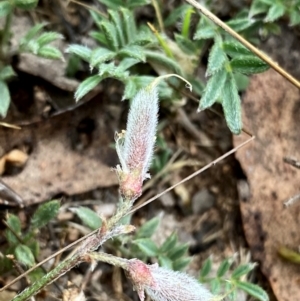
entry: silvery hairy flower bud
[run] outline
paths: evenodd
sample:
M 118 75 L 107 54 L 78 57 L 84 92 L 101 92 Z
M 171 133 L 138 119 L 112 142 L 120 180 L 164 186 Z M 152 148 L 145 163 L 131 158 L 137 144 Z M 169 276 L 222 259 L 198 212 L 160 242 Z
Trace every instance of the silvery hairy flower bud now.
M 141 301 L 144 301 L 145 296 L 144 291 L 155 301 L 212 301 L 214 297 L 211 293 L 194 278 L 184 273 L 175 271 L 160 267 L 156 264 L 152 265 L 147 265 L 141 261 L 136 259 L 128 260 L 127 275 L 131 280 L 135 289 L 137 292 Z
M 151 163 L 155 141 L 156 130 L 158 121 L 158 96 L 156 86 L 150 86 L 141 90 L 137 93 L 132 102 L 128 116 L 126 131 L 116 136 L 116 147 L 121 166 L 116 166 L 120 184 L 120 191 L 122 196 L 127 199 L 134 200 L 142 194 L 142 184 L 145 179 L 150 177 L 148 173 L 149 167 Z

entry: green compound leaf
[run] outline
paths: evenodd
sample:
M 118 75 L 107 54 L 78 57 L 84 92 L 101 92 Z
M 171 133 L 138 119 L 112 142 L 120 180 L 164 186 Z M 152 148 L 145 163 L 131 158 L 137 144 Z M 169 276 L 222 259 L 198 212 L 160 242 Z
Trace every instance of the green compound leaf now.
M 165 241 L 161 246 L 160 249 L 160 253 L 163 253 L 168 252 L 175 247 L 178 238 L 177 233 L 173 232 Z
M 93 50 L 90 57 L 90 66 L 93 67 L 110 60 L 114 58 L 116 54 L 116 53 L 109 50 L 105 48 L 98 48 L 94 50 Z
M 38 3 L 38 0 L 15 0 L 15 2 L 14 2 L 17 8 L 23 9 L 26 10 L 30 10 L 36 7 Z
M 11 66 L 6 66 L 2 68 L 0 72 L 0 80 L 5 81 L 9 80 L 10 79 L 15 76 L 16 76 L 16 74 Z
M 226 53 L 232 57 L 234 57 L 240 55 L 250 55 L 252 54 L 250 50 L 249 50 L 240 43 L 236 41 L 227 41 L 222 43 L 224 44 L 222 45 L 223 49 Z
M 63 39 L 63 35 L 56 32 L 44 32 L 46 33 L 42 33 L 36 40 L 36 41 L 40 47 L 48 44 L 54 41 L 59 39 Z
M 139 239 L 133 240 L 133 243 L 138 246 L 139 249 L 146 255 L 150 257 L 153 257 L 158 255 L 158 249 L 154 242 L 149 238 L 143 238 Z
M 56 200 L 53 200 L 41 205 L 40 205 L 36 211 L 35 212 L 31 220 L 31 227 L 35 229 L 38 229 L 44 226 L 49 223 L 49 221 L 55 217 L 56 217 L 60 207 L 60 202 Z
M 213 105 L 219 97 L 226 80 L 227 74 L 227 72 L 224 67 L 223 69 L 213 75 L 208 81 L 203 94 L 200 101 L 199 108 L 198 110 L 201 111 Z
M 37 54 L 38 56 L 43 57 L 49 59 L 59 59 L 63 58 L 63 56 L 60 50 L 53 46 L 45 45 L 47 46 L 42 46 L 42 47 L 38 49 Z
M 243 56 L 239 56 L 232 59 L 230 63 L 233 72 L 239 72 L 245 74 L 254 74 L 258 73 L 263 72 L 269 69 L 269 65 L 267 64 L 259 58 L 253 55 L 245 55 Z
M 273 22 L 277 20 L 285 14 L 285 6 L 283 4 L 274 2 L 270 8 L 264 21 L 267 22 Z
M 261 301 L 269 301 L 269 298 L 266 292 L 260 287 L 259 286 L 252 283 L 241 281 L 236 280 L 235 283 L 238 288 L 244 291 L 250 295 L 256 298 Z
M 25 245 L 19 244 L 16 248 L 14 254 L 15 252 L 16 259 L 21 263 L 28 267 L 32 267 L 35 263 L 35 259 L 33 254 L 29 247 L 28 247 Z
M 80 218 L 84 225 L 85 225 L 91 229 L 92 230 L 99 229 L 102 223 L 102 221 L 98 214 L 89 208 L 87 207 L 80 207 L 78 208 L 74 208 L 70 210 L 73 211 L 74 211 L 79 218 Z
M 251 271 L 253 270 L 256 265 L 255 263 L 251 263 L 247 264 L 244 264 L 239 266 L 235 269 L 234 270 L 231 275 L 232 278 L 238 279 L 242 276 L 246 275 Z
M 242 128 L 241 111 L 241 104 L 239 96 L 238 91 L 234 78 L 232 74 L 228 74 L 228 75 L 222 90 L 222 104 L 226 121 L 227 124 L 232 133 L 236 134 L 240 134 Z
M 207 258 L 203 264 L 203 265 L 200 272 L 200 281 L 202 281 L 207 277 L 211 270 L 212 266 L 212 260 L 209 256 L 209 258 Z
M 127 46 L 126 46 L 119 51 L 118 54 L 125 57 L 134 58 L 140 61 L 144 62 L 146 61 L 146 57 L 142 47 L 141 47 L 137 45 L 129 45 Z
M 3 17 L 9 14 L 12 9 L 12 5 L 11 5 L 10 1 L 3 1 L 1 2 L 0 3 L 0 17 Z
M 217 271 L 217 277 L 221 277 L 220 278 L 224 276 L 229 269 L 232 263 L 233 262 L 229 259 L 226 259 L 222 261 Z
M 2 81 L 0 81 L 0 96 L 1 94 L 0 103 L 0 114 L 2 118 L 6 117 L 7 113 L 10 103 L 11 99 L 10 97 L 10 93 L 7 85 L 6 82 Z
M 222 48 L 221 38 L 216 38 L 213 46 L 210 51 L 208 61 L 208 65 L 206 73 L 206 76 L 209 76 L 214 74 L 222 68 L 227 58 L 225 53 Z
M 89 62 L 92 54 L 92 50 L 89 48 L 85 46 L 79 45 L 73 44 L 75 45 L 71 45 L 67 48 L 66 52 L 69 53 L 75 54 L 85 61 L 88 62 Z
M 91 76 L 84 80 L 78 87 L 75 93 L 75 98 L 76 102 L 78 101 L 84 96 L 98 85 L 102 79 L 102 77 L 98 75 L 93 75 L 95 76 Z
M 15 245 L 19 243 L 19 241 L 15 235 L 15 233 L 20 236 L 21 234 L 21 224 L 20 220 L 16 215 L 10 214 L 9 214 L 6 221 L 9 226 L 14 232 L 14 233 L 13 232 L 8 229 L 5 230 L 5 234 L 6 238 L 10 245 Z
M 156 230 L 159 224 L 160 220 L 160 218 L 159 217 L 155 217 L 143 224 L 137 232 L 135 236 L 135 238 L 139 239 L 140 238 L 148 238 L 152 236 Z

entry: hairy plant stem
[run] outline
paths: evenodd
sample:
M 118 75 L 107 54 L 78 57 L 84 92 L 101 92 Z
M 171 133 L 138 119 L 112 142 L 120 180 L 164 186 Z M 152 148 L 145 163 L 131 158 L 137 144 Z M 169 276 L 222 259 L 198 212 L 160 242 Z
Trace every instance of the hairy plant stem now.
M 196 8 L 204 15 L 217 25 L 227 32 L 233 37 L 236 39 L 246 47 L 252 52 L 272 67 L 272 68 L 298 88 L 300 88 L 300 82 L 282 68 L 274 61 L 268 56 L 261 51 L 250 43 L 245 39 L 217 17 L 203 6 L 195 0 L 187 0 L 185 1 L 189 3 Z
M 117 226 L 119 225 L 120 221 L 130 210 L 133 204 L 133 200 L 121 200 L 118 208 L 114 216 L 110 218 L 110 220 L 106 222 L 104 220 L 101 227 L 98 232 L 84 240 L 82 244 L 76 252 L 76 253 L 69 258 L 66 259 L 59 264 L 51 271 L 44 276 L 39 280 L 34 283 L 12 299 L 12 301 L 24 301 L 38 293 L 41 289 L 47 286 L 73 268 L 83 262 L 90 262 L 91 258 L 90 253 L 96 250 L 107 240 L 112 237 L 122 233 L 117 230 Z

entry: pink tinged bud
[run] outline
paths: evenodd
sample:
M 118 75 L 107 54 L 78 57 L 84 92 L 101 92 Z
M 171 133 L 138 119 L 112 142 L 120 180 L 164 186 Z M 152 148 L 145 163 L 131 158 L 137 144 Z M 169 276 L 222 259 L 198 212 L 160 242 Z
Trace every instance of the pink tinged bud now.
M 129 260 L 127 273 L 139 295 L 141 301 L 144 301 L 144 291 L 155 301 L 209 301 L 213 300 L 213 295 L 195 279 L 184 273 L 178 272 L 160 267 L 156 264 L 152 265 L 147 265 L 136 259 Z
M 127 198 L 134 199 L 140 196 L 142 192 L 142 183 L 149 176 L 148 171 L 152 159 L 155 142 L 155 138 L 158 119 L 158 95 L 155 87 L 148 88 L 140 90 L 133 99 L 128 116 L 126 132 L 118 136 L 116 140 L 116 145 L 117 151 L 121 165 L 117 167 L 120 183 L 120 190 L 122 195 Z

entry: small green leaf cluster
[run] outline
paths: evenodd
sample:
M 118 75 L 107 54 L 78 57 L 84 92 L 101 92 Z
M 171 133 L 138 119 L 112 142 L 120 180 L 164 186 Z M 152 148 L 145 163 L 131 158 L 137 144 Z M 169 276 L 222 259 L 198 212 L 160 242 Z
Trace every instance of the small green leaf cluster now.
M 43 57 L 49 59 L 62 59 L 63 56 L 60 50 L 53 46 L 49 45 L 50 43 L 60 39 L 64 39 L 62 35 L 56 32 L 41 32 L 43 28 L 47 25 L 41 23 L 32 27 L 20 41 L 19 46 L 19 52 L 29 52 L 34 54 L 40 57 Z
M 4 255 L 12 254 L 18 262 L 28 268 L 34 266 L 40 251 L 40 247 L 37 239 L 36 238 L 40 229 L 46 225 L 57 215 L 60 205 L 59 201 L 53 200 L 39 206 L 32 217 L 30 221 L 29 229 L 25 232 L 22 230 L 20 218 L 13 214 L 8 214 L 6 221 L 8 227 L 5 231 L 5 236 L 7 240 L 8 246 Z M 0 271 L 1 273 L 11 268 L 11 260 L 3 256 L 0 260 Z M 37 269 L 29 275 L 33 281 L 40 276 L 41 270 Z
M 139 5 L 143 5 L 143 1 L 134 1 L 135 5 L 120 0 L 110 2 L 100 1 L 108 7 L 108 16 L 94 12 L 90 12 L 99 30 L 89 33 L 101 45 L 93 49 L 79 45 L 72 45 L 68 48 L 68 52 L 76 55 L 89 64 L 91 70 L 96 70 L 93 74 L 81 83 L 75 94 L 76 101 L 81 98 L 100 83 L 104 78 L 112 77 L 122 81 L 125 85 L 123 99 L 131 99 L 141 87 L 147 84 L 153 77 L 145 75 L 140 69 L 141 63 L 147 63 L 159 74 L 163 72 L 175 72 L 185 77 L 193 85 L 193 89 L 196 94 L 201 95 L 199 110 L 203 110 L 218 102 L 223 106 L 225 118 L 229 128 L 235 134 L 239 134 L 242 128 L 241 113 L 241 103 L 239 95 L 239 88 L 247 83 L 247 75 L 258 73 L 267 70 L 268 66 L 244 47 L 203 16 L 200 17 L 190 5 L 184 4 L 172 11 L 163 21 L 165 28 L 176 25 L 180 21 L 180 31 L 174 34 L 174 41 L 158 32 L 153 33 L 146 27 L 142 26 L 138 27 L 134 18 L 133 8 Z M 199 55 L 208 39 L 214 40 L 214 44 L 209 53 L 208 65 L 206 74 L 209 78 L 206 87 L 199 79 L 194 76 L 195 71 L 199 64 Z M 228 21 L 228 25 L 240 32 L 251 31 L 255 23 L 246 12 L 241 12 L 236 18 Z M 176 99 L 176 91 L 169 86 L 158 91 L 164 91 L 166 97 Z M 199 20 L 195 32 L 192 25 L 195 18 Z M 176 80 L 174 86 L 180 89 Z
M 251 17 L 258 16 L 262 14 L 265 15 L 263 22 L 267 23 L 271 23 L 276 21 L 282 17 L 287 16 L 290 21 L 290 26 L 295 26 L 300 24 L 300 0 L 254 0 L 251 5 L 249 13 Z
M 210 107 L 217 101 L 222 104 L 226 121 L 229 128 L 234 134 L 239 134 L 242 128 L 241 111 L 241 103 L 236 79 L 243 76 L 262 72 L 268 69 L 268 65 L 252 53 L 241 44 L 220 31 L 210 20 L 203 16 L 200 21 L 194 39 L 213 39 L 214 43 L 209 53 L 208 64 L 206 74 L 209 78 L 201 98 L 199 106 L 200 111 Z M 248 24 L 244 22 L 243 24 Z
M 261 287 L 257 285 L 247 281 L 247 275 L 253 270 L 256 265 L 255 263 L 240 264 L 232 270 L 233 261 L 231 258 L 223 260 L 220 264 L 214 277 L 208 277 L 212 269 L 212 259 L 208 258 L 204 263 L 200 272 L 199 277 L 199 281 L 203 283 L 207 283 L 210 287 L 211 292 L 216 295 L 219 294 L 223 294 L 227 299 L 232 301 L 236 300 L 238 290 L 243 291 L 257 300 L 264 301 L 268 301 L 269 299 L 268 295 Z
M 9 40 L 11 35 L 10 30 L 12 14 L 15 8 L 27 10 L 34 9 L 39 1 L 37 0 L 19 0 L 7 1 L 5 0 L 0 2 L 0 17 L 6 17 L 4 28 L 1 32 L 0 39 L 0 92 L 1 96 L 0 109 L 0 116 L 4 118 L 7 114 L 11 99 L 9 89 L 7 84 L 16 74 L 9 64 L 12 54 L 15 54 L 10 45 Z M 62 35 L 55 32 L 41 32 L 45 24 L 38 24 L 33 26 L 20 41 L 16 53 L 30 52 L 38 56 L 50 59 L 63 59 L 62 53 L 54 46 L 48 45 L 52 42 L 58 39 L 63 39 Z
M 176 233 L 172 233 L 159 247 L 155 242 L 154 243 L 151 237 L 156 230 L 159 224 L 160 218 L 158 217 L 154 217 L 141 226 L 136 232 L 129 245 L 129 248 L 127 256 L 130 255 L 130 257 L 136 257 L 144 261 L 150 258 L 154 258 L 158 260 L 160 266 L 179 271 L 186 267 L 190 263 L 191 258 L 186 255 L 188 249 L 188 245 L 184 244 L 178 243 L 178 237 Z
M 91 12 L 93 18 L 99 30 L 91 32 L 90 35 L 98 42 L 100 46 L 93 49 L 85 46 L 77 45 L 70 45 L 66 51 L 76 55 L 89 64 L 91 70 L 96 69 L 97 74 L 89 77 L 80 84 L 75 94 L 76 101 L 80 99 L 96 86 L 104 79 L 108 77 L 117 79 L 128 84 L 127 90 L 125 92 L 125 98 L 133 97 L 137 89 L 136 86 L 137 84 L 134 78 L 129 78 L 129 69 L 139 63 L 146 61 L 146 49 L 155 43 L 155 39 L 148 28 L 137 28 L 132 11 L 122 8 L 117 11 L 113 10 L 108 10 L 108 17 L 105 17 L 95 12 Z

